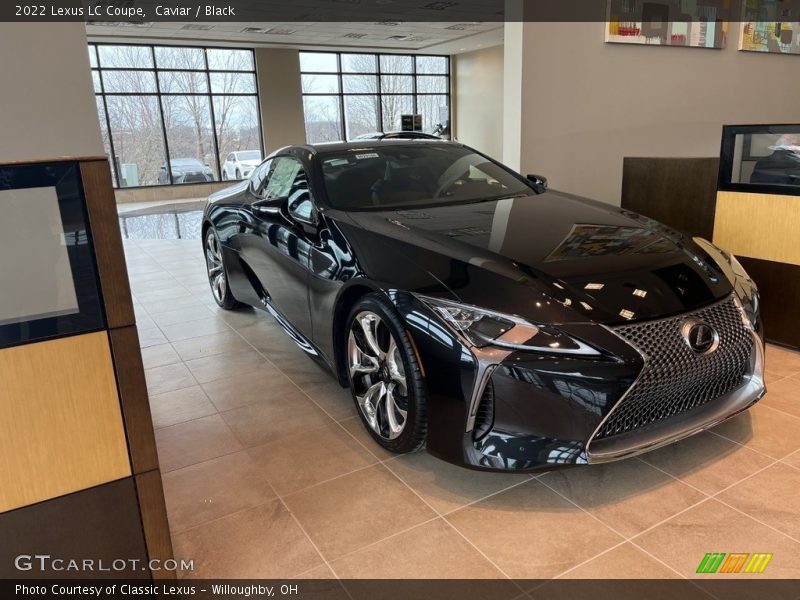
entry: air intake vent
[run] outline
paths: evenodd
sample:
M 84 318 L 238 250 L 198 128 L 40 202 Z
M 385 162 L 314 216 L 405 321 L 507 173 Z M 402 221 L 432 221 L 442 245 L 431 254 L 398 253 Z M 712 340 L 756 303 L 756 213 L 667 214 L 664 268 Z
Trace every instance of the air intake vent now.
M 485 388 L 477 409 L 473 434 L 474 440 L 479 440 L 485 436 L 492 428 L 494 421 L 494 406 L 495 402 L 494 391 L 494 385 L 490 380 Z
M 212 30 L 216 25 L 212 24 L 194 23 L 190 23 L 185 25 L 180 29 L 187 30 L 198 30 L 205 31 Z
M 437 1 L 421 6 L 420 9 L 437 10 L 445 10 L 459 4 L 458 2 L 453 2 Z
M 444 29 L 448 30 L 461 31 L 468 30 L 472 30 L 476 28 L 480 23 L 475 23 L 457 23 L 449 26 Z

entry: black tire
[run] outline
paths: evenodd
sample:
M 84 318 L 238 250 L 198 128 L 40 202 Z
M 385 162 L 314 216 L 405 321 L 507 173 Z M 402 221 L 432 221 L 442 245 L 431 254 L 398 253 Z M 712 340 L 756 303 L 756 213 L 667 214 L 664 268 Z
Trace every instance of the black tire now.
M 204 252 L 209 282 L 213 297 L 219 307 L 228 311 L 245 306 L 236 300 L 230 289 L 227 268 L 219 239 L 213 227 L 208 227 L 204 236 Z
M 367 430 L 376 442 L 389 451 L 400 454 L 412 452 L 424 446 L 427 429 L 427 396 L 420 366 L 409 335 L 391 303 L 382 294 L 372 293 L 363 297 L 354 305 L 347 318 L 344 343 L 345 365 L 352 395 L 358 414 Z M 397 351 L 391 364 L 396 366 L 398 354 L 402 363 L 406 392 L 405 397 L 400 393 L 401 389 L 396 383 L 394 390 L 397 394 L 391 405 L 397 407 L 399 412 L 393 413 L 396 417 L 405 409 L 405 419 L 401 433 L 392 439 L 377 432 L 370 423 L 358 400 L 359 394 L 363 397 L 366 389 L 380 381 L 383 373 L 389 378 L 388 357 L 376 373 L 353 375 L 350 338 L 363 330 L 361 322 L 355 323 L 358 317 L 370 314 L 378 315 L 379 323 L 376 327 L 376 337 L 382 351 L 390 350 L 393 337 Z M 383 429 L 388 432 L 387 409 L 388 400 L 383 400 Z M 382 429 L 379 410 L 374 414 L 378 429 Z M 394 382 L 386 379 L 388 385 Z
M 229 180 L 228 179 L 227 171 L 225 170 L 223 170 L 222 176 L 222 180 L 225 181 Z
M 242 176 L 241 171 L 237 168 L 235 172 L 235 176 L 237 180 L 241 180 L 242 178 Z

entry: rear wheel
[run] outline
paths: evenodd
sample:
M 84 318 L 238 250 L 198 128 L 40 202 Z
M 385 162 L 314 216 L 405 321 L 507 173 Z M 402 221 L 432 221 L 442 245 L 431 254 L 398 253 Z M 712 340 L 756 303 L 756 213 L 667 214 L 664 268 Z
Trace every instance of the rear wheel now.
M 350 386 L 359 416 L 373 438 L 384 448 L 397 453 L 413 452 L 424 444 L 427 425 L 426 400 L 420 366 L 408 335 L 390 303 L 378 294 L 369 294 L 360 300 L 353 308 L 348 319 L 346 346 L 347 363 Z
M 222 308 L 228 310 L 244 306 L 233 297 L 228 284 L 228 279 L 227 272 L 224 261 L 224 255 L 217 235 L 212 226 L 208 228 L 205 237 L 205 255 L 207 267 L 207 271 L 212 294 L 217 304 Z

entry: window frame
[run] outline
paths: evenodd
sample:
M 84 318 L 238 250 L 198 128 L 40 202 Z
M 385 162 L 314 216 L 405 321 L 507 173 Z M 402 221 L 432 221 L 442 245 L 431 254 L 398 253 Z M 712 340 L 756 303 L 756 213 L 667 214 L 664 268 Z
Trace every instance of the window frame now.
M 162 43 L 158 44 L 100 42 L 88 41 L 88 50 L 94 60 L 90 62 L 90 73 L 97 73 L 100 84 L 99 92 L 93 88 L 93 95 L 101 100 L 103 108 L 103 115 L 98 115 L 98 119 L 105 121 L 104 125 L 107 131 L 110 153 L 108 157 L 112 164 L 112 178 L 115 189 L 135 189 L 160 187 L 178 185 L 198 185 L 198 183 L 176 183 L 173 178 L 171 169 L 167 168 L 169 180 L 167 184 L 156 183 L 152 185 L 120 186 L 121 181 L 108 107 L 108 97 L 131 97 L 152 96 L 156 98 L 161 129 L 165 164 L 169 167 L 170 159 L 169 143 L 162 97 L 181 97 L 194 96 L 205 97 L 208 102 L 213 147 L 219 180 L 205 183 L 221 183 L 224 162 L 220 154 L 218 128 L 213 99 L 221 97 L 244 97 L 255 98 L 258 145 L 262 158 L 265 155 L 261 111 L 261 98 L 255 53 L 254 49 L 218 46 L 177 44 Z M 103 73 L 115 71 L 152 72 L 155 79 L 155 91 L 151 93 L 133 92 L 106 92 Z M 100 47 L 138 47 L 148 49 L 153 67 L 103 67 L 100 55 Z M 195 49 L 201 50 L 203 55 L 203 67 L 179 69 L 173 68 L 162 68 L 158 66 L 156 48 Z M 177 73 L 200 73 L 205 75 L 206 92 L 193 94 L 162 91 L 160 74 L 168 72 Z M 208 50 L 232 50 L 249 52 L 252 57 L 252 70 L 227 70 L 210 68 L 208 54 Z M 211 74 L 251 74 L 254 81 L 254 91 L 250 93 L 213 93 L 211 85 Z
M 386 133 L 383 111 L 383 96 L 403 97 L 411 96 L 413 114 L 419 114 L 419 96 L 446 96 L 449 120 L 452 124 L 452 66 L 450 56 L 446 55 L 394 53 L 381 53 L 358 51 L 344 51 L 301 50 L 300 54 L 317 54 L 336 55 L 336 71 L 305 71 L 300 64 L 301 81 L 304 75 L 335 75 L 338 79 L 338 92 L 306 92 L 301 90 L 302 98 L 318 96 L 338 97 L 339 105 L 339 126 L 344 140 L 349 139 L 344 100 L 346 96 L 374 96 L 377 100 L 377 116 L 378 132 Z M 375 72 L 359 72 L 343 71 L 342 56 L 351 54 L 375 56 Z M 354 75 L 376 77 L 377 89 L 376 93 L 344 92 L 344 77 Z M 412 88 L 410 92 L 383 92 L 383 76 L 397 76 L 412 77 Z M 412 64 L 411 72 L 382 71 L 381 60 L 383 56 L 396 57 L 410 57 Z M 429 93 L 418 91 L 418 81 L 419 77 L 446 77 L 446 92 Z M 419 72 L 417 66 L 417 58 L 445 58 L 446 73 L 435 73 Z M 304 126 L 306 124 L 304 111 Z

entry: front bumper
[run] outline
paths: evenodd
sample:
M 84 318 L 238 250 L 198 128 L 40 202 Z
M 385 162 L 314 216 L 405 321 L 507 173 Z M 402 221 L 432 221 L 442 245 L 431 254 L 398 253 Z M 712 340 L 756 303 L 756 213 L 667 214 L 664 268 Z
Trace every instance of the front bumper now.
M 594 325 L 573 326 L 566 332 L 591 342 L 605 351 L 602 358 L 556 357 L 527 352 L 499 352 L 497 348 L 468 348 L 413 299 L 394 300 L 408 325 L 422 362 L 428 393 L 428 452 L 455 464 L 483 470 L 529 471 L 618 460 L 657 448 L 709 428 L 746 409 L 764 396 L 764 345 L 756 331 L 747 331 L 753 342 L 744 375 L 737 387 L 692 409 L 622 434 L 603 438 L 597 436 L 601 426 L 626 399 L 645 369 L 647 359 L 637 348 L 610 329 Z

